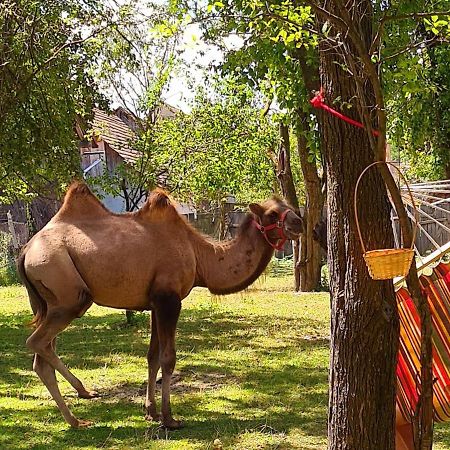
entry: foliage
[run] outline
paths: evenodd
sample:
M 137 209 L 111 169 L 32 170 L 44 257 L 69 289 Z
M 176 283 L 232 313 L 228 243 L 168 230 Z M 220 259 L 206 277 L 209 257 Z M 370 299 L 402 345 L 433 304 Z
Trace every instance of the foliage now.
M 92 76 L 98 81 L 103 90 L 109 94 L 111 98 L 133 113 L 141 128 L 147 129 L 156 121 L 162 101 L 162 95 L 180 62 L 181 49 L 179 45 L 183 30 L 184 22 L 174 14 L 166 3 L 135 0 L 129 0 L 122 4 L 118 10 L 116 19 L 106 34 L 96 40 L 97 47 L 102 56 L 98 62 L 91 67 Z
M 0 286 L 7 286 L 19 283 L 19 278 L 16 270 L 15 263 L 15 259 L 12 250 L 11 239 L 12 241 L 11 235 L 8 233 L 0 232 Z
M 450 82 L 450 73 L 448 69 L 450 54 L 448 44 L 450 25 L 449 17 L 444 15 L 432 16 L 418 20 L 395 21 L 386 25 L 383 50 L 381 56 L 383 66 L 384 87 L 389 114 L 389 138 L 393 148 L 393 156 L 406 164 L 409 177 L 416 180 L 433 180 L 450 176 L 450 157 L 448 151 L 450 140 L 449 116 L 450 98 L 449 90 Z M 423 12 L 449 9 L 450 1 L 441 1 L 431 5 L 418 3 L 414 5 L 400 2 L 397 8 L 398 14 L 410 13 L 419 11 Z
M 329 272 L 328 265 L 326 264 L 324 264 L 321 269 L 321 281 L 320 286 L 321 284 L 321 290 L 328 292 L 329 292 L 330 288 L 329 281 Z
M 281 108 L 293 109 L 297 107 L 303 107 L 303 103 L 297 94 L 304 92 L 304 86 L 302 78 L 297 75 L 301 72 L 299 62 L 295 58 L 298 49 L 302 47 L 313 48 L 317 43 L 315 36 L 309 33 L 308 28 L 312 23 L 313 19 L 309 7 L 270 3 L 266 3 L 265 7 L 254 1 L 243 0 L 238 2 L 227 2 L 219 9 L 217 14 L 220 18 L 218 25 L 213 21 L 205 22 L 205 28 L 206 38 L 210 41 L 214 41 L 218 34 L 231 33 L 236 33 L 245 37 L 240 48 L 228 50 L 225 56 L 225 62 L 220 68 L 223 73 L 234 73 L 240 80 L 245 82 L 255 89 L 261 89 L 269 99 L 276 95 Z
M 270 150 L 277 145 L 277 133 L 269 119 L 263 116 L 249 89 L 242 88 L 230 81 L 216 87 L 216 92 L 200 89 L 189 114 L 179 114 L 173 119 L 159 122 L 153 139 L 143 140 L 144 145 L 150 141 L 154 143 L 156 151 L 156 166 L 161 168 L 160 172 L 165 179 L 165 185 L 180 198 L 192 200 L 197 203 L 207 200 L 220 201 L 226 194 L 235 194 L 239 201 L 260 200 L 273 192 L 275 182 L 273 168 L 269 155 Z
M 89 40 L 106 28 L 106 22 L 97 20 L 100 3 L 94 0 L 87 2 L 67 1 L 63 2 L 55 0 L 48 1 L 26 0 L 20 2 L 5 0 L 0 11 L 0 114 L 0 188 L 3 198 L 25 197 L 29 193 L 50 185 L 56 187 L 78 172 L 78 154 L 73 130 L 77 117 L 88 117 L 93 103 L 103 100 L 93 79 L 89 74 L 89 68 L 96 53 L 89 47 Z
M 160 175 L 154 161 L 155 148 L 154 137 L 156 123 L 161 119 L 161 111 L 164 107 L 163 96 L 178 66 L 181 52 L 179 44 L 183 23 L 170 10 L 165 4 L 156 4 L 134 0 L 130 0 L 118 9 L 118 21 L 114 22 L 108 33 L 96 39 L 95 44 L 102 56 L 96 65 L 91 67 L 91 73 L 105 92 L 132 115 L 132 128 L 136 133 L 135 139 L 130 140 L 129 146 L 141 152 L 135 164 L 125 163 L 118 166 L 111 172 L 105 172 L 102 176 L 88 179 L 95 189 L 124 198 L 126 211 L 136 210 L 147 196 L 148 190 L 154 188 Z M 92 129 L 86 134 L 89 138 L 97 131 Z
M 158 118 L 152 123 L 147 123 L 147 128 L 139 130 L 134 141 L 129 144 L 141 154 L 135 164 L 121 164 L 111 173 L 89 179 L 90 183 L 101 187 L 104 191 L 125 197 L 130 210 L 137 209 L 140 200 L 144 199 L 148 190 L 158 186 L 163 187 L 175 195 L 178 199 L 206 205 L 210 202 L 219 202 L 228 194 L 234 194 L 239 201 L 261 200 L 268 197 L 276 188 L 276 180 L 270 155 L 278 143 L 277 132 L 269 118 L 262 116 L 260 107 L 249 89 L 237 87 L 231 81 L 215 85 L 208 90 L 200 88 L 188 114 L 178 111 L 173 118 Z
M 318 147 L 317 125 L 309 103 L 311 76 L 318 77 L 318 57 L 317 53 L 318 35 L 314 30 L 314 19 L 309 6 L 291 2 L 262 2 L 251 0 L 241 0 L 237 2 L 224 2 L 209 10 L 209 14 L 200 8 L 194 9 L 199 17 L 203 17 L 204 38 L 211 44 L 220 43 L 219 37 L 235 34 L 243 38 L 239 48 L 229 48 L 222 46 L 224 53 L 224 62 L 217 67 L 222 76 L 232 75 L 238 81 L 261 93 L 267 100 L 267 108 L 273 107 L 272 115 L 274 120 L 296 124 L 298 111 L 306 113 L 307 122 L 303 124 L 302 132 L 306 135 L 311 161 L 319 160 Z
M 381 23 L 380 34 L 381 47 L 374 46 L 372 60 L 382 72 L 384 91 L 388 105 L 389 135 L 394 155 L 401 154 L 404 162 L 410 166 L 410 175 L 415 179 L 443 177 L 444 168 L 448 167 L 446 176 L 450 176 L 449 137 L 448 123 L 449 97 L 447 64 L 448 60 L 449 16 L 444 14 L 425 14 L 432 11 L 449 11 L 449 1 L 424 2 L 418 0 L 411 2 L 374 2 L 374 24 Z M 311 93 L 304 84 L 305 71 L 318 67 L 316 44 L 320 41 L 332 48 L 336 45 L 329 37 L 330 23 L 326 22 L 319 30 L 313 17 L 312 2 L 260 2 L 256 0 L 241 0 L 237 2 L 209 2 L 208 8 L 192 7 L 196 20 L 202 20 L 206 38 L 211 42 L 218 42 L 218 36 L 237 34 L 243 38 L 239 49 L 226 50 L 225 62 L 220 66 L 222 73 L 233 73 L 242 81 L 263 92 L 270 100 L 273 96 L 284 111 L 290 112 L 300 109 L 309 112 L 309 100 Z M 312 147 L 311 155 L 317 155 L 317 136 L 313 135 L 316 127 L 313 122 L 309 127 L 308 141 Z M 327 99 L 351 107 L 352 99 Z M 351 74 L 352 70 L 342 59 L 342 67 Z M 420 167 L 415 168 L 415 162 L 420 162 Z M 420 18 L 415 13 L 425 13 Z
M 0 118 L 2 125 L 0 132 L 0 193 L 6 199 L 27 198 L 36 193 L 59 191 L 72 177 L 80 175 L 78 145 L 74 130 L 76 122 L 84 126 L 92 117 L 92 107 L 96 105 L 108 109 L 107 97 L 130 101 L 125 106 L 144 116 L 146 121 L 151 121 L 160 104 L 161 92 L 168 81 L 173 64 L 179 23 L 168 14 L 168 9 L 160 5 L 134 0 L 123 2 L 96 0 L 81 2 L 73 0 L 62 2 L 58 0 L 44 1 L 27 0 L 23 2 L 8 0 L 0 12 L 0 39 L 3 44 L 0 50 Z

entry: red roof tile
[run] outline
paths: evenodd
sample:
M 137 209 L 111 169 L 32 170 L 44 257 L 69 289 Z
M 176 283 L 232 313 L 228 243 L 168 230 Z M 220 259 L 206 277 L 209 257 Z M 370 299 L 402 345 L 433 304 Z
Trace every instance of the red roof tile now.
M 100 137 L 103 140 L 127 162 L 135 162 L 140 155 L 140 152 L 132 148 L 131 145 L 136 136 L 130 127 L 116 115 L 113 113 L 110 114 L 98 109 L 94 109 L 94 116 L 93 129 Z

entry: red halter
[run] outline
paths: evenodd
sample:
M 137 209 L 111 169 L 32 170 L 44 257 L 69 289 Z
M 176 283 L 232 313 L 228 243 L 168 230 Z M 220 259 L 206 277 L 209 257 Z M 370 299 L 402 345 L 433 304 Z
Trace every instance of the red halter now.
M 254 219 L 253 219 L 252 223 L 262 234 L 271 247 L 277 250 L 281 250 L 288 238 L 285 235 L 283 230 L 285 219 L 287 215 L 290 210 L 286 209 L 281 215 L 277 222 L 267 226 L 263 226 Z M 277 228 L 279 236 L 275 243 L 271 242 L 266 232 Z

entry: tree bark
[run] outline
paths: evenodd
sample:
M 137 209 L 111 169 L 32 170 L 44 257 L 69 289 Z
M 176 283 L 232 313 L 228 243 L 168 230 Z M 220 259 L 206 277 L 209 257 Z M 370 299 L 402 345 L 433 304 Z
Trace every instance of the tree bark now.
M 328 223 L 328 256 L 330 275 L 331 305 L 331 338 L 329 420 L 328 429 L 330 450 L 395 450 L 394 430 L 396 382 L 395 373 L 398 345 L 398 317 L 392 281 L 371 281 L 364 262 L 360 243 L 358 239 L 352 201 L 358 176 L 375 158 L 367 133 L 330 115 L 325 115 L 321 117 L 323 148 L 327 171 Z M 361 229 L 368 249 L 393 247 L 393 241 L 389 203 L 384 182 L 377 171 L 373 169 L 365 178 L 358 196 L 359 213 Z M 340 49 L 330 48 L 329 42 L 322 42 L 320 48 L 320 69 L 322 85 L 330 101 L 339 97 L 343 100 L 354 104 L 357 92 L 354 78 L 339 65 L 343 62 L 336 53 Z M 361 37 L 365 44 L 369 45 L 372 34 L 371 25 L 371 6 L 369 0 L 363 0 L 347 8 L 350 15 L 358 18 Z M 325 1 L 321 5 L 334 16 L 341 16 L 341 2 Z M 373 92 L 369 86 L 364 93 L 366 105 L 375 105 Z M 360 122 L 355 107 L 345 113 Z M 336 35 L 337 30 L 332 30 L 330 36 Z
M 301 168 L 305 184 L 306 198 L 304 217 L 305 231 L 300 240 L 299 256 L 296 264 L 298 268 L 299 290 L 303 292 L 315 291 L 320 287 L 322 258 L 323 253 L 319 244 L 313 238 L 314 227 L 321 221 L 324 201 L 324 196 L 322 192 L 323 181 L 319 176 L 316 162 L 309 159 L 308 144 L 304 133 L 310 129 L 306 114 L 303 110 L 296 109 L 297 119 L 296 127 L 297 143 L 297 151 L 299 156 Z M 320 88 L 319 69 L 319 60 L 302 46 L 293 51 L 293 57 L 298 61 L 305 89 L 310 96 Z M 316 116 L 319 123 L 321 116 Z
M 292 173 L 290 158 L 291 158 L 291 149 L 289 131 L 289 126 L 282 123 L 281 122 L 279 127 L 281 143 L 277 158 L 277 169 L 276 173 L 283 195 L 287 202 L 299 212 L 299 204 Z M 297 292 L 300 288 L 300 278 L 301 280 L 300 268 L 297 264 L 299 257 L 302 237 L 298 240 L 293 242 L 294 278 L 294 288 Z
M 298 198 L 296 192 L 292 174 L 290 159 L 291 157 L 291 150 L 289 132 L 289 126 L 282 123 L 280 123 L 280 133 L 281 143 L 278 155 L 277 177 L 279 181 L 284 197 L 291 206 L 298 210 L 299 206 Z
M 298 117 L 296 130 L 297 138 L 297 150 L 299 155 L 300 163 L 305 185 L 306 195 L 306 201 L 303 219 L 305 229 L 300 239 L 300 248 L 299 257 L 296 261 L 296 267 L 298 267 L 300 283 L 299 290 L 303 292 L 310 292 L 318 289 L 321 281 L 321 268 L 322 252 L 319 243 L 313 237 L 313 233 L 314 227 L 321 221 L 324 199 L 322 192 L 322 181 L 319 177 L 316 162 L 309 159 L 308 144 L 305 135 L 307 121 L 306 114 L 302 112 L 297 112 Z
M 318 174 L 316 162 L 309 160 L 308 145 L 304 132 L 307 126 L 307 119 L 305 113 L 297 111 L 298 119 L 296 126 L 297 146 L 301 168 L 305 184 L 306 196 L 306 202 L 303 217 L 304 231 L 298 241 L 294 243 L 294 269 L 295 291 L 310 292 L 318 289 L 320 285 L 322 252 L 319 245 L 313 238 L 313 231 L 315 226 L 321 219 L 324 200 L 322 193 L 322 182 Z M 293 179 L 290 160 L 291 156 L 291 148 L 288 125 L 280 124 L 281 147 L 278 154 L 277 175 L 284 197 L 292 206 L 298 210 L 299 204 Z

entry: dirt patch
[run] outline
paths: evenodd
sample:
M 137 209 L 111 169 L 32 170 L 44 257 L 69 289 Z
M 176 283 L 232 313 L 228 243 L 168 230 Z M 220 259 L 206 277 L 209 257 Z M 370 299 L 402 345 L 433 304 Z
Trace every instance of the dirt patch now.
M 186 372 L 178 372 L 173 375 L 172 380 L 172 392 L 181 393 L 189 393 L 213 390 L 220 388 L 230 381 L 230 377 L 224 374 L 212 373 L 202 373 L 191 371 Z M 161 384 L 161 378 L 158 378 L 157 384 Z
M 223 386 L 230 381 L 230 377 L 224 374 L 214 373 L 202 373 L 191 371 L 181 372 L 175 371 L 172 377 L 171 388 L 171 392 L 176 394 L 193 393 L 215 390 Z M 115 386 L 107 390 L 100 389 L 100 398 L 108 401 L 124 400 L 141 404 L 146 394 L 147 384 L 148 383 L 144 382 L 140 385 L 127 383 Z M 159 373 L 157 381 L 157 392 L 160 392 L 162 379 Z

